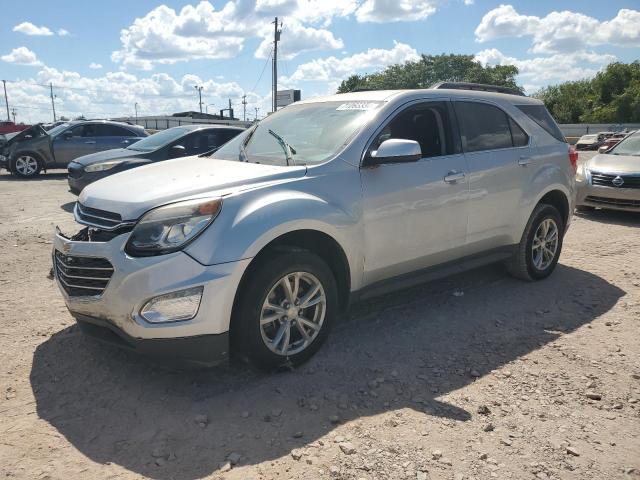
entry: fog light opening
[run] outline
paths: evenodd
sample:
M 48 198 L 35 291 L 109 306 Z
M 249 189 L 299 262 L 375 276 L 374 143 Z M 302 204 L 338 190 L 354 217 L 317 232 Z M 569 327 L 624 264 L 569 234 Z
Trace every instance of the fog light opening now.
M 158 296 L 153 298 L 147 302 L 141 310 L 140 314 L 148 323 L 160 323 L 186 321 L 195 317 L 199 308 L 203 292 L 203 287 L 199 286 Z

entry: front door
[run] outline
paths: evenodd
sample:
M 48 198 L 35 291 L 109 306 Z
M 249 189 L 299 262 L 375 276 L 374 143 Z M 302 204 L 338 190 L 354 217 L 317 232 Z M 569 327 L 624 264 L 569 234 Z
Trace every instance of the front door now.
M 452 126 L 450 105 L 448 101 L 423 101 L 403 108 L 377 133 L 367 153 L 376 150 L 383 141 L 392 138 L 414 140 L 421 145 L 422 159 L 409 163 L 384 164 L 377 167 L 360 169 L 363 193 L 365 264 L 364 283 L 368 284 L 442 263 L 460 256 L 464 249 L 466 238 L 468 198 L 467 166 Z
M 96 152 L 96 141 L 94 124 L 80 124 L 66 130 L 57 136 L 53 141 L 53 148 L 56 165 L 65 166 L 71 161 L 78 157 Z

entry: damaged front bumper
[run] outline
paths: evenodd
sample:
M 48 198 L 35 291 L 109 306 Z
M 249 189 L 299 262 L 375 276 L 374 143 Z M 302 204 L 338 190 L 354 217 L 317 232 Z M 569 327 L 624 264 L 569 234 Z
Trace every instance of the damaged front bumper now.
M 68 308 L 84 331 L 103 340 L 144 353 L 170 360 L 174 359 L 205 365 L 222 363 L 228 356 L 228 332 L 233 302 L 238 284 L 250 260 L 208 266 L 203 265 L 182 251 L 160 256 L 137 258 L 128 255 L 123 251 L 130 232 L 110 233 L 84 229 L 69 239 L 57 229 L 53 247 L 54 274 Z M 195 287 L 202 287 L 202 295 L 197 313 L 190 320 L 150 324 L 139 312 L 154 297 Z

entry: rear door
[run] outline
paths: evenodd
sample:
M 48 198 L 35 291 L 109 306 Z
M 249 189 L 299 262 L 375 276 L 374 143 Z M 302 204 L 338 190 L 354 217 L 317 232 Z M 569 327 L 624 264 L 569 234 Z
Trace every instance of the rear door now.
M 452 110 L 447 100 L 437 101 L 420 101 L 398 111 L 375 135 L 368 149 L 367 155 L 387 139 L 404 139 L 417 141 L 421 145 L 422 158 L 416 162 L 406 163 L 390 163 L 371 168 L 361 167 L 361 178 L 363 193 L 365 272 L 365 280 L 367 284 L 414 271 L 451 260 L 459 256 L 464 248 L 467 224 L 468 190 L 465 160 L 453 129 Z
M 536 153 L 525 130 L 498 105 L 487 102 L 468 99 L 454 102 L 463 148 L 468 166 L 469 180 L 469 218 L 467 234 L 467 241 L 470 254 L 511 244 L 514 226 L 520 219 L 524 192 L 534 171 L 533 164 L 536 160 Z
M 96 150 L 99 151 L 107 150 L 117 148 L 125 148 L 134 143 L 134 133 L 126 128 L 115 125 L 105 124 L 96 124 Z
M 59 134 L 53 141 L 53 146 L 55 163 L 60 166 L 66 166 L 68 163 L 76 158 L 96 152 L 95 124 L 81 124 L 72 127 Z

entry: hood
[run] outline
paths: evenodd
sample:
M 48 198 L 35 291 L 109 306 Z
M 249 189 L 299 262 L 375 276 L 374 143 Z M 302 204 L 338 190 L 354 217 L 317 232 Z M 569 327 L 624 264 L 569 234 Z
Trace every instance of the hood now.
M 144 155 L 152 152 L 143 152 L 120 148 L 118 148 L 94 153 L 77 158 L 73 160 L 75 163 L 79 163 L 85 166 L 91 165 L 99 162 L 116 159 L 135 158 L 145 157 Z
M 640 156 L 605 154 L 598 154 L 588 161 L 586 166 L 588 169 L 604 173 L 631 173 L 640 174 Z
M 191 156 L 150 164 L 110 176 L 91 184 L 84 188 L 79 198 L 81 204 L 88 207 L 118 213 L 122 216 L 123 220 L 135 220 L 152 208 L 183 199 L 211 196 L 223 196 L 261 184 L 269 183 L 304 177 L 306 170 L 305 166 L 282 167 L 235 161 L 220 160 L 207 157 Z
M 19 142 L 23 143 L 35 140 L 44 136 L 48 136 L 47 132 L 42 128 L 41 124 L 35 124 L 21 131 L 16 133 L 13 137 L 9 138 L 7 136 L 7 142 L 3 145 L 7 148 Z M 31 139 L 26 139 L 24 138 L 29 135 L 31 135 Z

